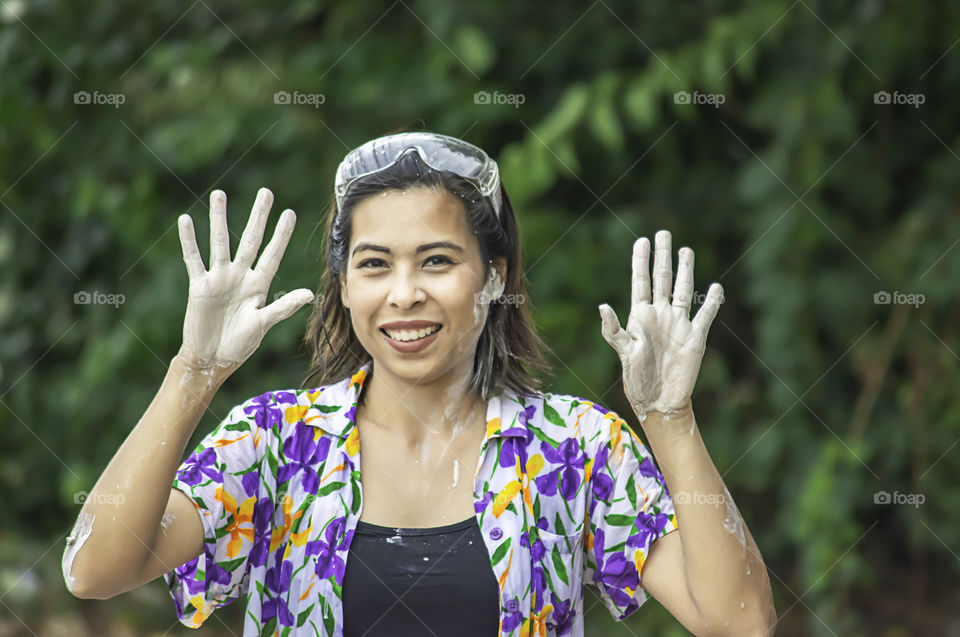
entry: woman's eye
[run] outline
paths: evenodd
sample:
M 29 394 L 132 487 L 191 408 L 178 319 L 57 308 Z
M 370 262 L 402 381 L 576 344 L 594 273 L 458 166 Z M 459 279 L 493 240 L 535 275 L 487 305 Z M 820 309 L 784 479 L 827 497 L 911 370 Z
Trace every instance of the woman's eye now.
M 443 265 L 452 264 L 453 262 L 448 258 L 444 256 L 439 255 L 435 255 L 428 258 L 426 262 L 429 263 L 432 261 L 437 260 L 437 264 Z
M 383 260 L 379 259 L 368 259 L 363 261 L 357 266 L 360 268 L 367 267 L 368 264 L 372 264 L 383 263 Z

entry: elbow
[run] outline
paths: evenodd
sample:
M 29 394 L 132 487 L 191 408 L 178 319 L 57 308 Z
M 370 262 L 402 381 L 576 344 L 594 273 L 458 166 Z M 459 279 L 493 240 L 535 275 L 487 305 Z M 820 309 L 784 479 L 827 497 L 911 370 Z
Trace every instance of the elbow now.
M 65 581 L 68 591 L 74 596 L 80 599 L 94 599 L 103 600 L 111 598 L 114 594 L 104 591 L 103 589 L 90 584 L 87 580 L 83 579 L 72 578 Z

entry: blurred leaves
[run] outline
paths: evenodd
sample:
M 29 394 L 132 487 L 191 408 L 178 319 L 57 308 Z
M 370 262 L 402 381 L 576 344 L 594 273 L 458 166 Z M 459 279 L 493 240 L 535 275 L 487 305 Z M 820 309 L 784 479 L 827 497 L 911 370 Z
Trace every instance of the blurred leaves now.
M 151 400 L 180 342 L 187 282 L 175 226 L 179 213 L 193 216 L 203 258 L 208 255 L 207 199 L 214 187 L 227 191 L 234 250 L 259 186 L 269 186 L 276 195 L 267 236 L 283 208 L 295 209 L 299 223 L 270 293 L 317 285 L 323 216 L 330 202 L 333 171 L 347 149 L 407 125 L 462 136 L 495 156 L 519 219 L 532 307 L 557 371 L 550 390 L 586 396 L 626 415 L 617 359 L 600 335 L 597 305 L 607 301 L 627 321 L 633 241 L 664 228 L 696 252 L 696 292 L 722 282 L 726 299 L 710 332 L 695 399 L 702 436 L 767 561 L 781 613 L 778 634 L 917 634 L 942 630 L 954 601 L 925 594 L 957 584 L 956 525 L 960 409 L 957 405 L 960 309 L 954 289 L 959 276 L 960 126 L 951 108 L 960 68 L 955 42 L 960 8 L 862 0 L 841 2 L 553 3 L 549 12 L 521 3 L 494 2 L 457 7 L 434 0 L 390 5 L 296 2 L 269 9 L 256 2 L 140 6 L 6 2 L 0 9 L 0 351 L 0 484 L 7 513 L 0 524 L 0 590 L 28 572 L 9 598 L 29 623 L 42 615 L 33 590 L 70 626 L 89 606 L 67 596 L 58 573 L 62 539 L 76 517 L 75 492 L 88 489 Z M 259 351 L 218 393 L 194 440 L 243 398 L 298 384 L 306 370 L 303 311 L 270 332 Z M 173 607 L 156 581 L 144 599 L 132 594 L 108 603 L 118 617 L 155 614 L 157 633 L 168 627 Z M 686 634 L 655 602 L 627 621 L 635 634 Z M 625 634 L 599 606 L 588 612 L 588 633 Z M 924 494 L 921 507 L 876 504 L 878 491 Z M 874 102 L 878 91 L 924 94 L 922 107 Z M 874 303 L 877 292 L 924 295 L 924 303 L 907 307 Z M 125 295 L 119 306 L 73 303 L 80 291 Z M 324 96 L 322 104 L 277 104 L 278 91 Z M 75 103 L 79 91 L 125 97 L 121 105 Z M 481 91 L 523 97 L 522 103 L 481 103 Z M 722 103 L 685 103 L 681 94 L 721 97 Z M 895 597 L 910 601 L 908 610 L 883 612 Z M 909 590 L 891 592 L 878 583 L 907 580 Z

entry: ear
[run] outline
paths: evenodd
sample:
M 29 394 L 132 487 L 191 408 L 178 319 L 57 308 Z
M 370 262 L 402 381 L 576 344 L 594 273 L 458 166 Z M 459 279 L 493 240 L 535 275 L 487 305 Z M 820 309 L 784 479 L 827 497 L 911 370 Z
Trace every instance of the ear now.
M 497 270 L 500 277 L 500 280 L 504 282 L 504 285 L 506 285 L 507 277 L 507 263 L 505 257 L 498 257 L 493 260 L 492 266 Z
M 347 291 L 346 286 L 345 278 L 341 276 L 340 279 L 340 294 L 341 302 L 344 307 L 349 310 L 349 304 Z

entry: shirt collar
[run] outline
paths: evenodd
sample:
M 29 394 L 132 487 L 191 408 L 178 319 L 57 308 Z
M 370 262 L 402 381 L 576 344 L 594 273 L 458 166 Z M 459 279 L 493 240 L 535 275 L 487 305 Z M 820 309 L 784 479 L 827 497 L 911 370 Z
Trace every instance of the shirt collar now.
M 319 388 L 317 394 L 310 394 L 312 402 L 303 418 L 306 423 L 317 427 L 330 434 L 343 438 L 348 437 L 356 424 L 357 403 L 364 383 L 370 372 L 372 360 L 362 365 L 351 375 L 335 383 Z M 534 411 L 529 405 L 529 397 L 521 396 L 506 388 L 500 393 L 488 398 L 486 416 L 487 428 L 486 439 L 497 437 L 517 437 L 524 438 L 528 435 L 527 421 Z

